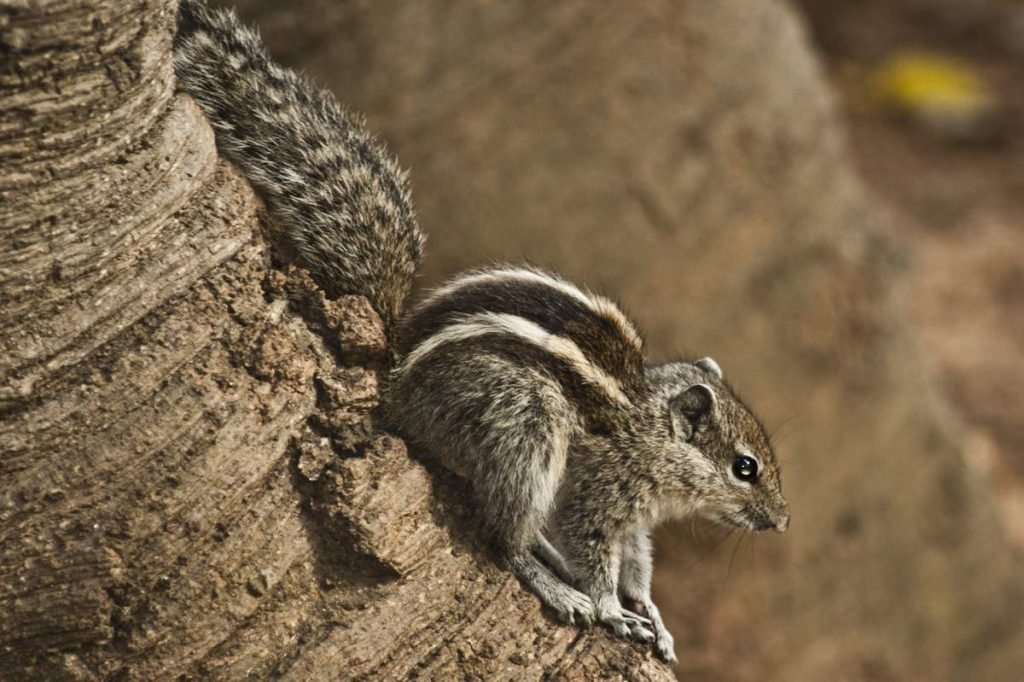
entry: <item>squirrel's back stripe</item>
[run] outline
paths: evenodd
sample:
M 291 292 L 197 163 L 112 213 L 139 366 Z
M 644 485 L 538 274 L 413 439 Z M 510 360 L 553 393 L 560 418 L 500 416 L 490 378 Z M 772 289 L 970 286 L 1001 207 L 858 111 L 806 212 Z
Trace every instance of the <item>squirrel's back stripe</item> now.
M 419 362 L 441 346 L 489 335 L 501 335 L 532 346 L 549 354 L 566 364 L 584 383 L 595 387 L 616 403 L 630 404 L 620 382 L 590 360 L 572 340 L 551 333 L 532 321 L 515 315 L 493 312 L 467 315 L 447 325 L 415 346 L 404 359 L 398 369 L 400 373 L 408 372 Z
M 398 343 L 399 354 L 404 354 L 455 321 L 477 313 L 497 313 L 515 316 L 532 322 L 546 332 L 572 341 L 592 363 L 627 386 L 633 384 L 642 375 L 643 359 L 642 343 L 635 329 L 616 306 L 606 299 L 586 292 L 555 276 L 531 268 L 506 266 L 476 271 L 461 276 L 437 290 L 420 303 L 403 324 Z
M 575 285 L 553 274 L 525 266 L 499 266 L 465 273 L 431 293 L 420 305 L 425 307 L 458 291 L 487 284 L 512 282 L 531 283 L 549 287 L 577 301 L 613 324 L 622 336 L 642 351 L 642 340 L 634 326 L 614 303 L 602 296 L 583 291 Z
M 526 267 L 500 266 L 498 267 L 480 269 L 462 274 L 431 293 L 421 305 L 426 306 L 437 300 L 442 299 L 459 290 L 485 283 L 516 281 L 540 284 L 556 290 L 591 308 L 592 300 L 576 286 L 556 276 Z

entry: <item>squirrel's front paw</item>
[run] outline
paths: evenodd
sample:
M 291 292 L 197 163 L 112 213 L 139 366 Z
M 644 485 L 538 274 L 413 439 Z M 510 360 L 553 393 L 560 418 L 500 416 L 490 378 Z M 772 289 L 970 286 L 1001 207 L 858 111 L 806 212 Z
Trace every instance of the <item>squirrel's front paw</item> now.
M 611 628 L 617 635 L 644 643 L 649 643 L 655 641 L 655 635 L 651 628 L 652 623 L 649 619 L 622 608 L 617 599 L 609 599 L 595 605 L 596 619 Z
M 554 594 L 548 595 L 547 603 L 562 621 L 576 625 L 589 625 L 595 620 L 595 608 L 591 599 L 585 594 L 567 586 L 566 588 Z
M 678 662 L 674 649 L 674 641 L 672 636 L 663 625 L 660 628 L 655 626 L 655 637 L 654 650 L 658 657 L 667 663 L 674 664 Z
M 674 650 L 674 638 L 663 623 L 659 610 L 649 598 L 639 600 L 640 609 L 650 618 L 655 637 L 653 648 L 658 657 L 670 664 L 678 663 Z

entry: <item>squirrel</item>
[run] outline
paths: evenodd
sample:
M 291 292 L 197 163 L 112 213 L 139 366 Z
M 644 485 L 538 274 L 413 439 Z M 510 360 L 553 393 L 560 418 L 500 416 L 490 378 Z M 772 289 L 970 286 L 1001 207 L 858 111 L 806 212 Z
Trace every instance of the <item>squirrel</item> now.
M 491 266 L 459 275 L 402 312 L 423 252 L 424 237 L 416 221 L 407 177 L 385 147 L 367 132 L 361 119 L 343 110 L 331 94 L 274 62 L 256 32 L 243 26 L 231 11 L 208 9 L 202 0 L 182 0 L 173 59 L 179 87 L 197 102 L 212 125 L 220 152 L 238 166 L 266 203 L 302 263 L 328 295 L 363 294 L 382 318 L 395 357 L 384 383 L 381 410 L 383 424 L 467 480 L 473 488 L 481 522 L 499 563 L 516 574 L 561 619 L 577 624 L 603 623 L 621 636 L 651 644 L 663 660 L 675 662 L 674 642 L 651 598 L 652 528 L 667 519 L 698 515 L 736 529 L 785 531 L 790 521 L 778 464 L 764 427 L 725 380 L 713 359 L 647 364 L 641 334 L 614 303 L 550 273 L 528 266 Z

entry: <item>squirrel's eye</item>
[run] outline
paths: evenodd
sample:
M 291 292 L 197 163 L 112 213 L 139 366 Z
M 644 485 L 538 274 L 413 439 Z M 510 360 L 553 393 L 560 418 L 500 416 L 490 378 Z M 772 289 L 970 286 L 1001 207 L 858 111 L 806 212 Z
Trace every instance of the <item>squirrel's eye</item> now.
M 750 457 L 744 455 L 740 455 L 735 458 L 732 467 L 732 473 L 740 480 L 746 482 L 755 482 L 758 474 L 758 466 L 756 460 Z

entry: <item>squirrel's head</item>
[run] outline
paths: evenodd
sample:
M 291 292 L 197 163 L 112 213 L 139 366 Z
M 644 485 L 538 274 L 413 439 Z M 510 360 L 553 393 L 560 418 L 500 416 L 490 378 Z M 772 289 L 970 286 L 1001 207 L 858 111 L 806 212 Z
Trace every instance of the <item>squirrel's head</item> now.
M 696 493 L 696 511 L 703 516 L 725 525 L 756 531 L 773 529 L 783 533 L 789 525 L 789 510 L 781 489 L 780 469 L 769 440 L 760 422 L 724 381 L 718 364 L 709 357 L 692 363 L 676 362 L 648 368 L 649 376 L 658 386 L 668 413 L 673 450 L 681 460 L 685 488 Z

